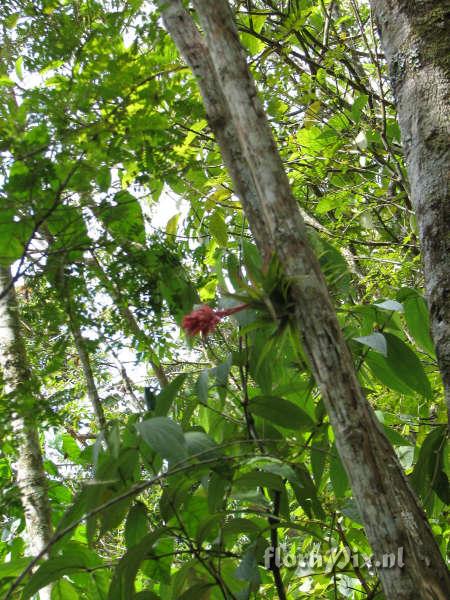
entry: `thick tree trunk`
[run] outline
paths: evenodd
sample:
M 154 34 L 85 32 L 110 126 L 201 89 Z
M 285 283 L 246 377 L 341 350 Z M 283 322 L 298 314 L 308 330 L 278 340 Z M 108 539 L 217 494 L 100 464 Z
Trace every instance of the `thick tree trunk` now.
M 47 485 L 37 427 L 32 419 L 33 409 L 30 403 L 36 401 L 36 391 L 30 388 L 33 384 L 27 362 L 25 349 L 21 335 L 17 302 L 14 286 L 11 286 L 11 277 L 9 268 L 0 266 L 0 290 L 9 289 L 8 293 L 0 301 L 0 366 L 2 370 L 4 382 L 4 392 L 10 399 L 14 407 L 12 425 L 17 446 L 16 479 L 24 511 L 29 554 L 37 555 L 51 538 L 51 528 L 50 509 L 47 492 Z M 51 587 L 40 590 L 40 600 L 50 600 Z
M 307 240 L 305 225 L 291 191 L 264 112 L 248 69 L 228 4 L 223 0 L 198 0 L 194 2 L 205 36 L 201 36 L 180 0 L 160 0 L 164 22 L 183 56 L 197 77 L 211 127 L 214 131 L 260 250 L 266 257 L 276 253 L 291 283 L 299 332 L 325 403 L 335 434 L 337 447 L 349 476 L 355 498 L 376 559 L 387 553 L 397 554 L 398 548 L 403 548 L 405 560 L 404 568 L 380 569 L 379 573 L 386 597 L 399 599 L 446 599 L 450 593 L 450 584 L 447 570 L 424 514 L 408 484 L 394 451 L 382 432 L 373 411 L 363 395 L 355 373 L 352 359 L 342 334 L 317 260 Z
M 449 102 L 450 76 L 450 31 L 449 27 L 450 5 L 449 0 L 372 0 L 371 4 L 378 23 L 383 47 L 390 71 L 392 87 L 397 105 L 399 121 L 411 188 L 411 199 L 416 213 L 420 237 L 428 302 L 431 316 L 432 335 L 444 384 L 450 421 L 450 197 L 448 187 L 450 168 L 450 106 Z

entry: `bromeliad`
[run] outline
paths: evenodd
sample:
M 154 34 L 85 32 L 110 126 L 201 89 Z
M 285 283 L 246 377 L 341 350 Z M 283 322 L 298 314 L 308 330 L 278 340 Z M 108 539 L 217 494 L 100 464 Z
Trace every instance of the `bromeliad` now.
M 242 304 L 228 309 L 220 310 L 215 310 L 207 305 L 202 305 L 183 317 L 182 323 L 182 327 L 188 335 L 193 336 L 200 333 L 205 337 L 213 331 L 222 318 L 229 316 L 247 308 L 250 304 Z

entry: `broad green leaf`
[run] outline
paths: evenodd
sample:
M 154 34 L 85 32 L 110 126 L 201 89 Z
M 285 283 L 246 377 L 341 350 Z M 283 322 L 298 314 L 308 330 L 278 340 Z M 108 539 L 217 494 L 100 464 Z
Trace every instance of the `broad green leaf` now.
M 102 166 L 98 171 L 96 177 L 96 182 L 101 192 L 107 192 L 111 184 L 111 175 L 110 168 L 106 166 Z
M 1 210 L 0 227 L 0 265 L 7 267 L 22 256 L 26 245 L 30 240 L 33 230 L 31 222 L 26 220 L 15 221 L 14 216 L 14 212 L 8 209 Z
M 10 79 L 7 75 L 0 75 L 0 87 L 15 87 L 15 85 L 14 81 Z
M 386 339 L 382 333 L 375 332 L 368 336 L 355 337 L 354 340 L 375 350 L 384 356 L 387 356 L 387 344 Z
M 205 583 L 200 582 L 195 584 L 185 591 L 179 598 L 179 600 L 208 600 L 211 596 L 211 588 L 215 586 L 215 583 L 203 582 Z
M 15 62 L 15 72 L 19 80 L 23 81 L 23 56 L 20 56 Z
M 255 548 L 251 545 L 244 554 L 235 572 L 235 577 L 241 580 L 247 581 L 251 582 L 255 584 L 259 584 L 260 580 L 257 558 L 255 554 Z
M 155 416 L 166 416 L 168 413 L 176 397 L 179 393 L 186 379 L 187 375 L 185 374 L 180 374 L 164 387 L 155 399 Z
M 391 428 L 383 425 L 384 433 L 385 431 L 386 436 L 393 446 L 409 446 L 413 444 L 408 440 L 399 434 L 398 432 Z
M 127 548 L 129 549 L 133 546 L 137 545 L 148 532 L 148 519 L 147 508 L 143 503 L 138 501 L 134 505 L 129 512 L 127 518 L 125 526 L 125 540 Z
M 102 205 L 98 213 L 99 217 L 105 226 L 115 238 L 122 239 L 128 241 L 133 241 L 145 244 L 145 234 L 142 211 L 138 201 L 134 196 L 127 191 L 123 190 L 115 194 L 115 205 Z
M 385 335 L 388 347 L 388 354 L 386 359 L 389 365 L 406 384 L 412 389 L 427 398 L 431 397 L 431 387 L 429 381 L 417 356 L 400 338 L 387 332 Z
M 168 221 L 165 228 L 166 234 L 174 236 L 175 234 L 176 236 L 178 223 L 180 217 L 180 213 L 177 213 L 171 217 Z
M 209 229 L 211 234 L 220 246 L 226 247 L 228 241 L 228 237 L 227 226 L 223 217 L 218 210 L 214 211 L 209 219 Z
M 283 491 L 284 487 L 281 477 L 275 474 L 258 470 L 254 470 L 243 475 L 234 480 L 233 485 L 239 487 L 239 488 L 250 489 L 258 487 L 265 487 L 269 489 L 273 489 L 279 491 Z
M 37 571 L 32 575 L 22 592 L 22 600 L 26 600 L 30 598 L 42 588 L 55 581 L 58 581 L 66 575 L 78 572 L 82 572 L 93 567 L 98 567 L 100 561 L 92 559 L 89 554 L 83 553 L 77 555 L 54 557 L 49 559 L 39 567 Z
M 394 390 L 406 395 L 410 395 L 416 392 L 427 398 L 431 396 L 431 387 L 429 381 L 417 356 L 405 343 L 396 336 L 386 332 L 384 335 L 387 343 L 387 356 L 385 357 L 378 353 L 369 352 L 365 360 L 375 377 L 387 386 Z
M 199 431 L 189 431 L 184 434 L 187 449 L 190 456 L 200 461 L 205 460 L 209 460 L 219 455 L 220 453 L 218 446 L 206 433 Z
M 290 482 L 298 502 L 310 517 L 314 513 L 318 518 L 323 519 L 325 516 L 323 509 L 317 495 L 317 490 L 309 472 L 305 466 L 301 465 L 296 465 L 295 470 L 297 483 Z
M 403 312 L 404 308 L 402 304 L 394 300 L 389 299 L 379 303 L 374 303 L 375 306 L 382 309 L 392 311 Z
M 77 590 L 68 579 L 64 578 L 53 584 L 51 592 L 51 600 L 79 600 L 79 594 Z
M 445 424 L 432 429 L 421 446 L 418 459 L 410 478 L 411 484 L 424 501 L 429 500 L 430 491 L 434 490 L 442 499 L 446 503 L 450 502 L 449 494 L 448 479 L 446 474 L 443 469 L 444 461 L 444 454 L 447 450 L 447 432 Z M 444 485 L 447 480 L 447 486 Z
M 369 352 L 364 361 L 367 365 L 375 378 L 387 387 L 404 395 L 411 395 L 414 393 L 412 389 L 404 383 L 402 379 L 398 377 L 394 370 L 390 366 L 385 357 L 383 357 L 379 352 Z
M 311 430 L 314 426 L 314 422 L 308 414 L 293 403 L 282 398 L 271 396 L 258 396 L 251 399 L 249 403 L 249 408 L 252 413 L 270 421 L 275 425 L 281 426 L 288 429 L 295 430 Z
M 128 600 L 134 597 L 135 587 L 134 583 L 140 566 L 145 559 L 151 558 L 154 554 L 153 546 L 164 533 L 164 529 L 159 529 L 146 535 L 139 543 L 128 550 L 120 560 L 115 570 L 109 589 L 107 600 Z
M 0 580 L 13 577 L 16 577 L 27 567 L 31 560 L 28 556 L 24 558 L 20 558 L 13 560 L 4 562 L 3 564 L 0 564 Z
M 156 452 L 162 457 L 174 462 L 178 462 L 184 460 L 188 455 L 186 441 L 181 427 L 173 421 L 165 417 L 156 417 L 142 422 L 136 425 L 136 427 L 143 440 Z
M 317 486 L 319 486 L 322 479 L 326 461 L 328 456 L 329 450 L 329 445 L 328 436 L 325 434 L 320 437 L 312 443 L 310 452 L 311 466 L 314 479 Z
M 67 434 L 62 434 L 62 451 L 68 458 L 74 462 L 77 462 L 80 454 L 80 449 L 77 443 L 71 435 Z
M 151 591 L 147 590 L 146 591 L 142 591 L 137 593 L 133 596 L 132 600 L 161 600 L 161 597 Z
M 403 303 L 405 320 L 408 327 L 409 332 L 420 347 L 434 357 L 434 346 L 431 338 L 430 331 L 429 313 L 427 305 L 423 296 L 413 289 L 409 288 L 402 288 L 397 295 L 398 299 Z
M 195 386 L 198 398 L 200 403 L 206 405 L 208 401 L 209 377 L 209 370 L 205 368 L 200 374 L 198 378 Z
M 340 458 L 335 445 L 334 444 L 331 451 L 330 460 L 330 477 L 333 488 L 337 498 L 343 498 L 346 492 L 349 488 L 349 484 L 347 475 Z
M 216 473 L 212 472 L 209 479 L 208 484 L 208 506 L 210 513 L 214 513 L 222 508 L 224 503 L 225 494 L 229 487 L 229 482 Z

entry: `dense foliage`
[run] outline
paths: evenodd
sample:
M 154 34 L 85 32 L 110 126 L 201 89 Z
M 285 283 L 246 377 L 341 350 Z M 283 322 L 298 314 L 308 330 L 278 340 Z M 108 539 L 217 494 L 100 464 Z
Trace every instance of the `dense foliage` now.
M 266 265 L 260 258 L 205 117 L 196 82 L 182 61 L 150 1 L 6 0 L 1 7 L 2 44 L 0 58 L 0 264 L 11 267 L 20 304 L 21 324 L 32 374 L 25 394 L 0 397 L 1 591 L 4 596 L 27 566 L 25 520 L 14 478 L 16 447 L 10 423 L 14 412 L 34 421 L 41 435 L 55 535 L 48 557 L 19 580 L 9 598 L 32 598 L 40 588 L 53 581 L 52 599 L 128 599 L 373 598 L 380 592 L 376 574 L 366 559 L 371 554 L 309 365 L 291 327 L 288 283 L 275 259 Z M 232 2 L 244 47 L 278 143 L 282 158 L 330 289 L 364 389 L 426 511 L 442 553 L 446 553 L 448 482 L 445 472 L 445 416 L 440 379 L 430 335 L 417 236 L 393 100 L 372 17 L 365 2 L 352 0 L 237 1 Z M 201 302 L 218 310 L 245 303 L 248 307 L 220 320 L 208 336 L 189 337 L 181 329 L 182 318 Z M 265 564 L 266 548 L 282 545 L 292 557 L 322 555 L 314 564 Z M 101 409 L 92 410 L 86 363 L 92 372 Z M 359 561 L 345 560 L 346 547 Z

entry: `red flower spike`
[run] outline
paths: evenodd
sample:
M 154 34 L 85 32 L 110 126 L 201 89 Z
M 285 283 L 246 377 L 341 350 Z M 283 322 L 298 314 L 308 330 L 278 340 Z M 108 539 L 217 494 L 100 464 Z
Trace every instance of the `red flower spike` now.
M 193 311 L 189 314 L 184 316 L 182 320 L 182 327 L 188 335 L 193 336 L 201 332 L 204 337 L 205 337 L 214 330 L 222 318 L 231 315 L 247 308 L 249 304 L 243 304 L 231 308 L 218 311 L 216 311 L 207 305 L 203 305 Z

